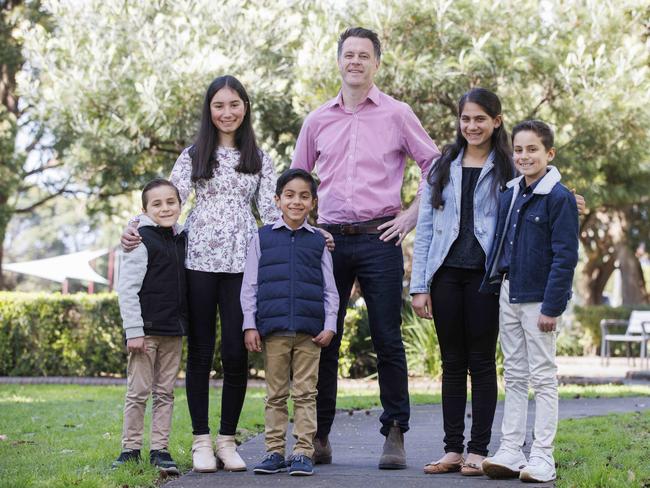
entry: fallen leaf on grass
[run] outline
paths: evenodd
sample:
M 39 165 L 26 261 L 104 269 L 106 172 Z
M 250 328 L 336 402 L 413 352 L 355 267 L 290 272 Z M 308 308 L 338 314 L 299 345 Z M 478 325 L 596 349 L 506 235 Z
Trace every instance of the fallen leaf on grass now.
M 5 441 L 9 438 L 5 435 L 0 435 L 0 441 Z
M 632 482 L 635 481 L 635 474 L 632 470 L 628 470 L 628 482 Z
M 111 435 L 108 431 L 101 436 L 105 439 L 110 439 L 111 437 Z

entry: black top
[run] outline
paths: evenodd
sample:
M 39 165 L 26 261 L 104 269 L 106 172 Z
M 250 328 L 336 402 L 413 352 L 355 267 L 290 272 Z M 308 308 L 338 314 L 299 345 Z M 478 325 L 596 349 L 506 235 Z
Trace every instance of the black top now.
M 526 185 L 525 178 L 522 177 L 519 183 L 519 191 L 510 214 L 510 221 L 506 223 L 505 238 L 503 245 L 503 250 L 500 257 L 497 269 L 500 273 L 505 273 L 509 272 L 510 261 L 513 251 L 513 244 L 515 237 L 518 217 L 517 216 L 520 212 L 522 207 L 531 199 L 533 192 L 541 178 L 537 180 L 527 187 Z
M 457 268 L 483 270 L 485 267 L 485 254 L 474 234 L 474 195 L 476 187 L 482 168 L 478 167 L 462 167 L 462 176 L 461 211 L 459 234 L 457 238 L 452 245 L 446 258 L 442 265 Z

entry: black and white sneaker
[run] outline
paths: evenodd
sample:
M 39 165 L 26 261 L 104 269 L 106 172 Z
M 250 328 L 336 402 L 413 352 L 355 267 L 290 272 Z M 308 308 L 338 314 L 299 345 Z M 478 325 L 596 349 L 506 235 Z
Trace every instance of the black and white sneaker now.
M 141 458 L 140 450 L 132 449 L 124 449 L 120 454 L 118 458 L 112 463 L 112 469 L 116 469 L 128 462 L 133 462 L 137 463 L 140 462 Z
M 150 463 L 155 466 L 160 470 L 170 475 L 178 475 L 180 474 L 177 466 L 167 449 L 163 449 L 159 450 L 150 450 Z

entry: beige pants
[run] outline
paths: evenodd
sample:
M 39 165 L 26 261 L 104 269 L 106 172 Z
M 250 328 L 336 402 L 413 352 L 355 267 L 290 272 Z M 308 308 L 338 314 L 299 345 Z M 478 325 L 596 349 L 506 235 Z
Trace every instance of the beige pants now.
M 127 371 L 127 390 L 124 409 L 124 418 L 122 438 L 122 449 L 141 449 L 143 445 L 144 417 L 146 405 L 148 398 L 152 393 L 152 417 L 150 450 L 156 450 L 167 448 L 171 427 L 174 397 L 174 385 L 180 365 L 182 348 L 182 338 L 178 336 L 144 336 L 145 352 L 141 353 L 129 353 Z
M 313 437 L 316 432 L 316 402 L 319 361 L 321 349 L 312 342 L 312 336 L 298 333 L 295 337 L 279 336 L 272 336 L 265 338 L 263 344 L 267 394 L 265 413 L 265 446 L 267 452 L 275 452 L 285 456 L 288 413 L 287 401 L 290 391 L 294 406 L 294 421 L 293 436 L 297 440 L 292 454 L 313 457 Z
M 525 441 L 527 416 L 529 383 L 535 393 L 535 412 L 534 439 L 530 453 L 538 452 L 545 455 L 552 455 L 558 419 L 558 402 L 557 367 L 555 362 L 556 342 L 556 332 L 541 332 L 537 324 L 541 311 L 541 303 L 510 304 L 509 299 L 509 281 L 504 279 L 500 294 L 500 341 L 504 358 L 505 399 L 501 446 L 513 450 L 520 450 Z

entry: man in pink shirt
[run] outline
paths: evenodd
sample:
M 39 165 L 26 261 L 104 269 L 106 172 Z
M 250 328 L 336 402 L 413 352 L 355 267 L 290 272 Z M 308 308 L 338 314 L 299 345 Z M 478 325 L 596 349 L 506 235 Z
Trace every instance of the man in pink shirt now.
M 319 189 L 319 225 L 334 235 L 333 268 L 340 301 L 337 324 L 337 334 L 328 347 L 322 350 L 319 371 L 317 406 L 318 425 L 314 443 L 316 463 L 331 463 L 332 455 L 328 437 L 335 414 L 339 349 L 346 309 L 354 282 L 357 278 L 367 306 L 371 336 L 376 354 L 380 395 L 383 408 L 380 431 L 386 438 L 379 462 L 379 469 L 401 469 L 407 467 L 402 435 L 409 427 L 410 411 L 405 353 L 400 330 L 403 270 L 402 240 L 416 225 L 419 196 L 403 211 L 400 193 L 407 156 L 421 168 L 423 185 L 430 166 L 441 154 L 409 106 L 381 92 L 372 82 L 380 64 L 381 48 L 378 36 L 372 31 L 358 27 L 342 32 L 338 44 L 338 63 L 342 84 L 338 95 L 308 115 L 301 129 L 291 167 L 312 171 L 315 167 L 321 182 Z

